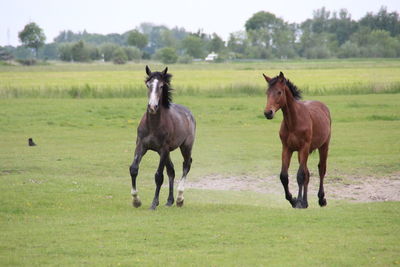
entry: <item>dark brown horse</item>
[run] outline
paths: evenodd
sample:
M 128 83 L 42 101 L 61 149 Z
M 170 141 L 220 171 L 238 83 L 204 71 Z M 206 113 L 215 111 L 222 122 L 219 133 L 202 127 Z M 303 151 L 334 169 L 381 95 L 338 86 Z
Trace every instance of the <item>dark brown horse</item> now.
M 183 174 L 178 186 L 177 206 L 182 206 L 184 202 L 183 194 L 186 177 L 190 169 L 192 161 L 191 154 L 193 145 L 195 138 L 195 119 L 189 110 L 185 107 L 177 104 L 171 103 L 171 95 L 170 80 L 172 76 L 167 73 L 167 68 L 161 72 L 153 72 L 146 66 L 147 77 L 145 83 L 148 89 L 148 97 L 149 99 L 146 112 L 143 116 L 137 130 L 137 136 L 135 153 L 133 162 L 130 167 L 130 171 L 132 182 L 132 188 L 131 192 L 133 199 L 133 206 L 137 207 L 141 206 L 141 202 L 139 198 L 136 183 L 140 162 L 147 150 L 157 151 L 161 158 L 155 176 L 156 189 L 153 201 L 150 209 L 155 209 L 159 204 L 159 192 L 164 179 L 163 172 L 165 166 L 169 179 L 169 194 L 166 206 L 172 206 L 174 202 L 173 192 L 175 173 L 173 164 L 170 158 L 170 152 L 179 147 L 184 158 L 183 167 Z
M 281 71 L 280 75 L 274 78 L 270 78 L 263 74 L 264 77 L 268 84 L 267 95 L 267 103 L 264 114 L 267 119 L 272 119 L 277 111 L 281 109 L 283 113 L 283 119 L 279 134 L 283 146 L 282 151 L 282 166 L 280 175 L 280 179 L 284 188 L 286 198 L 294 208 L 308 208 L 307 192 L 310 174 L 307 165 L 308 155 L 317 148 L 319 151 L 319 162 L 318 166 L 320 179 L 320 183 L 318 195 L 320 207 L 327 204 L 325 197 L 323 182 L 326 171 L 327 160 L 331 131 L 331 123 L 330 112 L 326 105 L 318 101 L 300 101 L 301 97 L 301 92 L 290 81 L 285 78 Z M 293 151 L 298 151 L 299 169 L 297 173 L 297 180 L 299 188 L 297 199 L 293 198 L 289 190 L 288 170 Z

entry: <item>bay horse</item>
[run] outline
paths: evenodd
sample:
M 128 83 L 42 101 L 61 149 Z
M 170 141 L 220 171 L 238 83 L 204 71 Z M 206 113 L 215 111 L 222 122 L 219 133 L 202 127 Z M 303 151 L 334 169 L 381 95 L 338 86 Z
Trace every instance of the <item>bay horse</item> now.
M 133 207 L 141 207 L 141 203 L 136 185 L 136 180 L 138 173 L 140 161 L 148 150 L 156 151 L 160 157 L 159 164 L 155 176 L 156 191 L 150 209 L 155 210 L 159 203 L 159 194 L 164 178 L 163 174 L 165 166 L 169 179 L 169 193 L 166 206 L 172 206 L 174 202 L 173 192 L 175 173 L 174 166 L 170 158 L 170 152 L 179 147 L 184 160 L 183 163 L 183 173 L 178 186 L 178 196 L 175 204 L 180 208 L 184 202 L 184 187 L 186 178 L 191 166 L 192 160 L 191 155 L 195 137 L 196 122 L 191 112 L 184 106 L 172 103 L 172 99 L 170 83 L 172 75 L 167 72 L 169 68 L 165 68 L 162 72 L 152 72 L 147 65 L 145 69 L 147 75 L 145 82 L 148 89 L 148 102 L 147 109 L 143 116 L 137 129 L 137 136 L 135 153 L 133 162 L 130 167 L 130 172 L 132 183 L 131 194 L 133 198 Z
M 307 165 L 307 160 L 310 153 L 316 149 L 319 149 L 319 162 L 318 166 L 320 181 L 318 195 L 320 207 L 328 205 L 325 196 L 323 182 L 326 171 L 328 152 L 331 133 L 331 119 L 329 110 L 326 105 L 318 101 L 300 101 L 301 97 L 301 91 L 297 87 L 284 77 L 284 75 L 281 71 L 279 75 L 273 78 L 263 75 L 268 84 L 267 95 L 267 102 L 264 114 L 267 119 L 271 120 L 280 108 L 284 114 L 279 133 L 282 144 L 282 164 L 280 178 L 282 184 L 284 188 L 286 198 L 294 208 L 308 208 L 308 203 L 307 196 L 309 179 L 310 175 Z M 293 151 L 298 151 L 298 160 L 300 165 L 297 174 L 297 180 L 299 188 L 297 198 L 293 198 L 289 190 L 288 170 Z

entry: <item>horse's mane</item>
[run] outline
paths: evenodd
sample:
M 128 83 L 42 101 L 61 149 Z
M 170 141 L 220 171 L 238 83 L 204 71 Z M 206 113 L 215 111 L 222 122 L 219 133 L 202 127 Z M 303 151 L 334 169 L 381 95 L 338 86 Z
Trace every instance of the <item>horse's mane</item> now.
M 162 88 L 162 104 L 165 108 L 169 108 L 171 103 L 172 103 L 172 90 L 174 90 L 170 87 L 170 83 L 172 76 L 172 75 L 168 73 L 165 74 L 161 72 L 153 72 L 147 77 L 146 78 L 146 82 L 150 81 L 150 80 L 155 78 L 159 80 L 163 81 L 164 84 Z
M 295 99 L 298 100 L 302 98 L 302 94 L 301 90 L 298 89 L 296 85 L 295 85 L 289 80 L 285 78 L 282 79 L 284 79 L 287 86 L 290 90 L 290 91 Z M 279 76 L 275 76 L 269 83 L 269 85 L 272 86 L 278 81 L 280 77 Z

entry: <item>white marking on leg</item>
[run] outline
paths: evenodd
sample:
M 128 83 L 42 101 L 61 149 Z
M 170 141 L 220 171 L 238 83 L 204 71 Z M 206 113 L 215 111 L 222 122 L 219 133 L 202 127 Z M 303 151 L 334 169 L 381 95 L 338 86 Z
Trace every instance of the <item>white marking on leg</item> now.
M 131 194 L 133 198 L 134 202 L 140 202 L 140 199 L 138 195 L 138 191 L 133 189 L 132 187 L 131 192 Z
M 183 199 L 183 195 L 185 187 L 185 183 L 186 177 L 185 175 L 184 177 L 182 177 L 178 185 L 178 189 L 177 187 L 178 193 L 178 198 L 176 199 L 181 200 Z
M 134 198 L 135 197 L 138 195 L 138 191 L 133 189 L 132 187 L 131 189 L 131 194 Z

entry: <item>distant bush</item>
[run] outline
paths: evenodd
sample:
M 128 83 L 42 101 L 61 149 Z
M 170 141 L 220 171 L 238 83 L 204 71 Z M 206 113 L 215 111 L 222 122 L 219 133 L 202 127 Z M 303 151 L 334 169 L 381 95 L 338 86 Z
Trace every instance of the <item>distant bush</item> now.
M 124 47 L 123 49 L 126 55 L 127 55 L 127 59 L 130 61 L 134 60 L 135 61 L 140 60 L 142 57 L 142 52 L 136 47 Z
M 37 60 L 35 59 L 17 59 L 16 61 L 22 65 L 26 66 L 30 66 L 35 65 L 37 64 Z
M 177 62 L 178 58 L 175 48 L 170 47 L 166 47 L 158 50 L 157 51 L 155 55 L 155 59 L 157 59 L 161 61 L 162 63 L 167 64 L 172 64 Z
M 128 57 L 125 52 L 123 48 L 117 48 L 113 53 L 113 60 L 114 64 L 125 64 L 127 62 L 128 58 Z
M 314 46 L 316 47 L 307 48 L 305 52 L 305 54 L 306 58 L 311 59 L 325 59 L 331 57 L 331 52 L 327 46 Z
M 341 58 L 359 57 L 360 55 L 360 49 L 357 44 L 353 43 L 350 41 L 346 41 L 340 48 L 338 53 L 338 57 Z
M 178 58 L 178 63 L 185 64 L 191 64 L 193 61 L 193 57 L 192 57 L 188 55 L 184 55 L 179 57 Z

